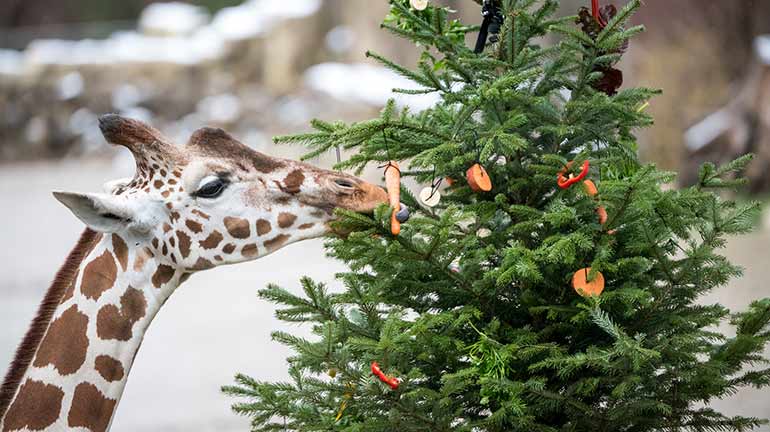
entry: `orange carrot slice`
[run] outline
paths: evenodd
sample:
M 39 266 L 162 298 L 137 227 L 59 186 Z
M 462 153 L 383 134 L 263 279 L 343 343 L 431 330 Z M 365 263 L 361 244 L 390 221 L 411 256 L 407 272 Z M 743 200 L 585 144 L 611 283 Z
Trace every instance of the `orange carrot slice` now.
M 598 190 L 596 186 L 592 180 L 585 180 L 583 183 L 586 194 L 592 197 L 596 196 L 598 194 Z
M 605 279 L 601 272 L 596 272 L 592 281 L 587 280 L 592 268 L 588 267 L 579 270 L 574 273 L 572 280 L 573 287 L 578 294 L 584 297 L 591 296 L 597 296 L 602 293 L 605 285 Z
M 400 224 L 396 217 L 397 212 L 400 210 L 400 173 L 398 164 L 394 161 L 390 161 L 388 165 L 385 169 L 385 181 L 389 199 L 389 204 L 392 209 L 391 220 L 391 233 L 394 235 L 398 235 L 401 229 Z
M 608 218 L 608 215 L 605 208 L 603 206 L 599 206 L 596 211 L 599 218 L 599 221 L 602 225 L 606 223 Z
M 485 169 L 480 164 L 476 163 L 467 170 L 466 173 L 467 180 L 472 190 L 478 192 L 482 191 L 487 192 L 492 189 L 492 185 L 491 180 Z

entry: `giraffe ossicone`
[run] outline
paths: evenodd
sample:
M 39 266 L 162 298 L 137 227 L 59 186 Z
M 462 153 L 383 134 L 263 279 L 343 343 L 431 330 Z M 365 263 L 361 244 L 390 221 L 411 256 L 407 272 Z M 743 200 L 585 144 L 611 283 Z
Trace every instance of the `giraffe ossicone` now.
M 56 277 L 20 347 L 0 389 L 0 432 L 31 430 L 108 430 L 146 328 L 170 295 L 190 274 L 221 265 L 257 259 L 286 245 L 329 233 L 336 207 L 366 213 L 388 200 L 385 190 L 355 177 L 291 160 L 276 158 L 254 151 L 220 129 L 203 128 L 195 132 L 185 146 L 175 146 L 158 131 L 142 122 L 111 114 L 100 117 L 100 128 L 108 142 L 128 148 L 137 160 L 135 177 L 106 183 L 103 193 L 54 192 L 54 196 L 88 226 Z

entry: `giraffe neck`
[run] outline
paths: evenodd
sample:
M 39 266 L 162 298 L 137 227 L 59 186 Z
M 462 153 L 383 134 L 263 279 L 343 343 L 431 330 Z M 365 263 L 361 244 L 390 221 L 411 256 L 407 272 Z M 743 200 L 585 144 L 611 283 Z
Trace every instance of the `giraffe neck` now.
M 5 415 L 0 422 L 0 432 L 28 429 L 33 430 L 64 430 L 82 427 L 95 432 L 108 430 L 115 410 L 123 392 L 131 366 L 147 329 L 156 314 L 183 278 L 182 272 L 155 260 L 152 248 L 114 234 L 101 236 L 80 264 L 54 312 Z

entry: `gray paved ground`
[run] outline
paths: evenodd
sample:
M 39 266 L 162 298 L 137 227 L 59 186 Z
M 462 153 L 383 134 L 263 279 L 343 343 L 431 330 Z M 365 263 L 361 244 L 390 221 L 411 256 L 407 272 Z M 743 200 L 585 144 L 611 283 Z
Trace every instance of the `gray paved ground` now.
M 341 265 L 324 257 L 320 241 L 292 245 L 256 262 L 216 269 L 195 275 L 173 295 L 150 328 L 136 361 L 114 423 L 113 431 L 226 431 L 247 430 L 247 421 L 230 413 L 228 408 L 231 401 L 221 395 L 218 387 L 231 382 L 232 374 L 241 371 L 260 379 L 279 379 L 285 376 L 286 349 L 270 341 L 269 332 L 281 327 L 274 318 L 271 305 L 257 298 L 256 291 L 272 281 L 297 290 L 299 276 L 306 275 L 328 282 Z M 0 236 L 3 240 L 0 257 L 0 365 L 7 365 L 54 273 L 80 233 L 82 226 L 68 211 L 51 197 L 50 191 L 56 189 L 87 191 L 99 190 L 104 181 L 129 174 L 103 162 L 67 162 L 55 164 L 34 164 L 19 166 L 0 166 Z M 770 295 L 770 264 L 770 231 L 767 227 L 753 236 L 732 240 L 727 253 L 734 261 L 746 267 L 746 277 L 710 297 L 734 308 L 742 308 L 752 298 Z M 729 413 L 770 417 L 770 392 L 746 390 L 735 397 L 715 404 Z

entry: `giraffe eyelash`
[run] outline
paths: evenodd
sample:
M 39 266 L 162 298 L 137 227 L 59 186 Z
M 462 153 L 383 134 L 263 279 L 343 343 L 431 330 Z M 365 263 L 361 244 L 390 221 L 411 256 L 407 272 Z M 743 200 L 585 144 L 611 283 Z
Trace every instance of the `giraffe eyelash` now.
M 208 176 L 202 180 L 197 190 L 192 194 L 194 197 L 205 198 L 215 198 L 219 197 L 229 184 L 229 180 L 220 176 Z

